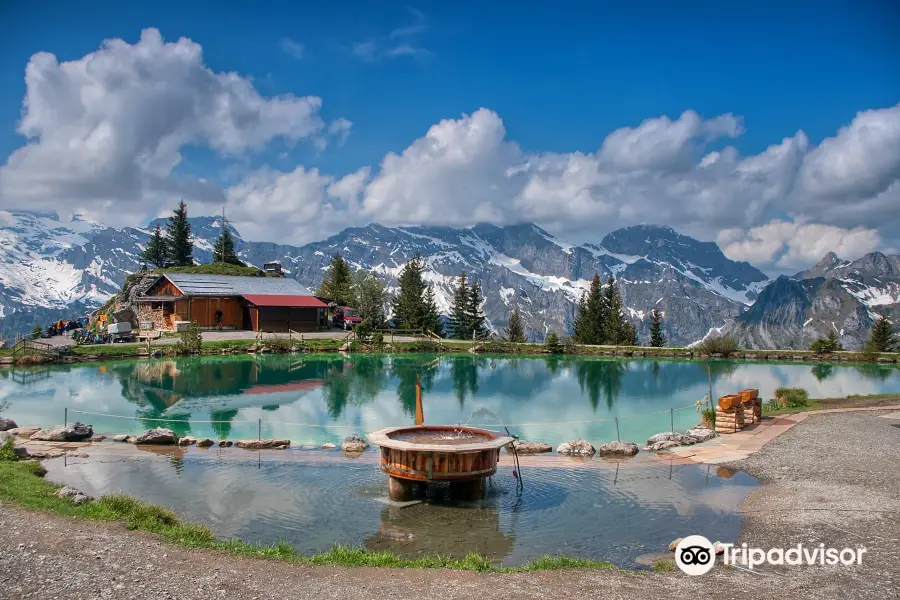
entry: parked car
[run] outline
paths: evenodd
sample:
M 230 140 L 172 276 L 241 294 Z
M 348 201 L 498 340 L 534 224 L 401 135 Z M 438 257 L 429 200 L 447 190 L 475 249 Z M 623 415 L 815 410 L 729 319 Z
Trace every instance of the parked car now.
M 126 321 L 122 322 L 112 323 L 107 326 L 107 331 L 113 343 L 120 342 L 129 342 L 135 340 L 135 335 L 130 322 Z
M 352 329 L 362 321 L 355 309 L 351 307 L 335 307 L 333 314 L 333 323 L 337 326 L 345 330 L 349 330 Z

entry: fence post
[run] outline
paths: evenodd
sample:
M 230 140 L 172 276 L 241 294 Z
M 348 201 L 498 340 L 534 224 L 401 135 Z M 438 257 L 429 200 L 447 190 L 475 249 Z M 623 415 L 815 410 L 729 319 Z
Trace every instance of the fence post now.
M 261 419 L 258 419 L 258 441 L 261 440 Z
M 64 409 L 64 427 L 67 426 L 67 421 L 68 409 L 66 406 Z
M 616 415 L 615 420 L 615 424 L 617 436 L 617 441 L 621 441 L 620 438 L 619 425 L 618 418 Z
M 671 432 L 674 433 L 674 409 L 670 407 L 670 416 Z

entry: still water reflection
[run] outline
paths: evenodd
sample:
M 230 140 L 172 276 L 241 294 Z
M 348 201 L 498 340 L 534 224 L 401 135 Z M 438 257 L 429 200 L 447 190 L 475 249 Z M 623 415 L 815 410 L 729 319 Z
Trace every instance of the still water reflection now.
M 301 553 L 323 551 L 338 543 L 412 556 L 440 554 L 461 557 L 473 551 L 514 566 L 548 553 L 602 559 L 630 568 L 638 555 L 664 551 L 671 540 L 691 532 L 717 539 L 735 539 L 741 526 L 737 506 L 756 484 L 748 475 L 693 465 L 624 466 L 618 470 L 597 460 L 570 468 L 522 466 L 524 489 L 519 493 L 509 467 L 502 467 L 491 480 L 485 500 L 468 503 L 452 502 L 441 487 L 432 488 L 425 502 L 407 505 L 388 503 L 386 478 L 374 461 L 328 460 L 323 455 L 338 454 L 310 451 L 262 452 L 263 459 L 257 462 L 257 453 L 238 450 L 126 450 L 137 455 L 121 456 L 116 451 L 123 446 L 109 444 L 90 458 L 46 461 L 51 479 L 79 487 L 91 495 L 122 491 L 171 508 L 188 519 L 209 525 L 218 536 L 270 543 L 287 540 Z
M 295 444 L 315 444 L 338 440 L 347 435 L 410 422 L 414 413 L 416 375 L 421 375 L 427 423 L 465 423 L 477 408 L 498 415 L 519 436 L 555 444 L 578 436 L 599 443 L 616 438 L 614 418 L 619 418 L 621 438 L 640 441 L 659 431 L 668 430 L 672 418 L 677 429 L 690 427 L 699 421 L 692 404 L 708 392 L 711 378 L 714 396 L 749 387 L 759 388 L 764 398 L 772 398 L 775 388 L 786 385 L 806 388 L 812 397 L 840 396 L 900 391 L 900 368 L 883 365 L 774 364 L 722 361 L 632 360 L 570 357 L 516 358 L 493 356 L 328 356 L 242 355 L 171 360 L 127 361 L 36 369 L 0 370 L 0 402 L 10 404 L 3 414 L 27 425 L 51 425 L 62 421 L 65 409 L 116 415 L 124 418 L 70 413 L 70 418 L 92 423 L 99 432 L 130 433 L 158 425 L 170 427 L 180 434 L 233 439 L 255 437 L 259 426 L 264 437 L 290 438 Z

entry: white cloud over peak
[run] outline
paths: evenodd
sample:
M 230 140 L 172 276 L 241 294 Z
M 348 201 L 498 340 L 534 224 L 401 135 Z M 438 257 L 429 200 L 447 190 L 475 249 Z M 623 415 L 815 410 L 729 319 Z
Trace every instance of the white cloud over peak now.
M 26 145 L 12 153 L 0 172 L 0 205 L 51 208 L 64 207 L 103 219 L 113 205 L 119 214 L 146 214 L 146 203 L 166 203 L 181 194 L 196 200 L 219 202 L 225 197 L 219 187 L 201 179 L 176 173 L 186 146 L 206 147 L 224 157 L 235 157 L 249 151 L 261 150 L 277 138 L 287 145 L 320 137 L 326 126 L 320 117 L 321 99 L 314 96 L 299 97 L 289 94 L 267 99 L 258 93 L 251 80 L 234 73 L 214 72 L 204 65 L 201 46 L 185 38 L 166 43 L 157 29 L 146 29 L 134 45 L 119 39 L 106 40 L 98 50 L 80 59 L 61 63 L 51 53 L 34 54 L 25 69 L 26 95 L 18 131 L 28 139 Z
M 268 167 L 250 170 L 246 154 L 306 142 L 319 149 L 327 143 L 343 144 L 352 124 L 342 117 L 325 124 L 320 114 L 322 99 L 312 96 L 262 96 L 247 76 L 213 71 L 204 64 L 201 46 L 185 38 L 166 43 L 156 29 L 147 29 L 136 44 L 111 39 L 82 59 L 61 63 L 49 53 L 34 54 L 26 68 L 26 94 L 19 131 L 27 140 L 0 169 L 0 206 L 77 212 L 114 225 L 133 224 L 165 210 L 183 195 L 195 216 L 227 202 L 231 219 L 246 238 L 298 244 L 321 239 L 344 228 L 376 221 L 389 225 L 471 225 L 482 220 L 505 225 L 530 220 L 571 241 L 595 241 L 613 229 L 642 222 L 666 224 L 700 239 L 717 240 L 728 255 L 773 270 L 800 269 L 831 250 L 849 259 L 876 248 L 889 251 L 900 247 L 900 105 L 861 112 L 831 137 L 813 145 L 802 129 L 755 154 L 743 155 L 728 142 L 744 133 L 742 118 L 729 114 L 703 116 L 689 109 L 675 118 L 662 115 L 610 132 L 592 152 L 528 153 L 509 137 L 501 116 L 487 108 L 437 122 L 400 152 L 387 153 L 376 167 L 366 166 L 342 177 L 302 165 L 284 173 Z M 225 170 L 242 174 L 230 188 L 189 173 L 181 154 L 189 147 L 208 148 L 221 158 Z M 399 48 L 419 32 L 425 21 L 417 21 L 359 52 L 376 57 L 387 48 Z

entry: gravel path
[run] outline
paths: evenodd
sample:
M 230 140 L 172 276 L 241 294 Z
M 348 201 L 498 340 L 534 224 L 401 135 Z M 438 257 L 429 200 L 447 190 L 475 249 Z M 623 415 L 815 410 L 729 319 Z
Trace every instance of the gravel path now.
M 0 506 L 0 528 L 4 540 L 0 548 L 0 598 L 14 598 L 329 598 L 356 597 L 368 599 L 397 598 L 482 599 L 486 597 L 525 599 L 596 597 L 613 598 L 898 598 L 900 522 L 896 512 L 900 506 L 900 459 L 895 455 L 900 430 L 877 412 L 813 416 L 776 439 L 750 458 L 733 465 L 757 475 L 764 484 L 741 505 L 747 516 L 741 541 L 763 548 L 821 543 L 838 547 L 864 545 L 869 551 L 862 566 L 765 568 L 766 574 L 753 574 L 719 566 L 708 575 L 693 578 L 680 574 L 631 573 L 618 571 L 573 571 L 495 574 L 433 570 L 391 570 L 300 566 L 172 547 L 149 535 L 125 531 L 117 524 L 83 522 L 27 512 L 11 506 Z

